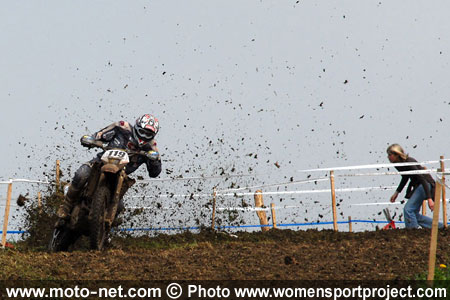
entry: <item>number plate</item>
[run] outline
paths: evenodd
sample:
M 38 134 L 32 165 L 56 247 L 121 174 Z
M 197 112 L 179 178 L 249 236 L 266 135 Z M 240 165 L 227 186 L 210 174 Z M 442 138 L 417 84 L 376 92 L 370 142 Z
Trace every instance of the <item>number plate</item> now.
M 130 162 L 129 161 L 129 157 L 127 153 L 125 151 L 117 150 L 111 149 L 113 150 L 108 150 L 103 154 L 101 159 L 106 162 L 110 159 L 116 159 L 120 160 L 121 165 L 122 164 Z

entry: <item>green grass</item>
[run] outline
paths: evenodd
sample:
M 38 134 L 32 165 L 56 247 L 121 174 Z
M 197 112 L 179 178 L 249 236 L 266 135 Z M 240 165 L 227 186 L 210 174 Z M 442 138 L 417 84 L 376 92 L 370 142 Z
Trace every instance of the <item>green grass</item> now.
M 450 280 L 450 270 L 447 266 L 447 268 L 438 267 L 435 271 L 435 275 L 434 279 L 437 280 Z
M 450 280 L 450 268 L 445 265 L 441 265 L 436 267 L 435 272 L 434 279 L 435 281 L 439 281 Z M 417 275 L 415 279 L 418 280 L 427 280 L 427 277 L 428 273 L 426 272 L 418 275 Z

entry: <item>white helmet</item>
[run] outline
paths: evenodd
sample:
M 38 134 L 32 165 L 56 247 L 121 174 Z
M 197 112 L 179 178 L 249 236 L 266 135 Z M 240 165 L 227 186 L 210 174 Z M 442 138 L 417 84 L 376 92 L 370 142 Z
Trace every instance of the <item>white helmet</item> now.
M 136 119 L 136 123 L 133 127 L 133 134 L 134 138 L 139 141 L 140 144 L 145 142 L 147 142 L 153 139 L 158 132 L 159 130 L 159 122 L 157 118 L 150 114 L 146 114 Z

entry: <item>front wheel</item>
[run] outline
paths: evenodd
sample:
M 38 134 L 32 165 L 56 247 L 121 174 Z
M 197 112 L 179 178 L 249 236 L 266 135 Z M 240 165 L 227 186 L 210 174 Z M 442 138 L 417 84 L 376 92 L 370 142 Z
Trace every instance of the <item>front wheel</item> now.
M 53 232 L 52 237 L 49 243 L 48 250 L 51 252 L 67 251 L 70 246 L 75 242 L 78 237 L 76 234 L 69 229 L 65 227 L 60 227 L 62 228 L 55 228 Z
M 97 190 L 94 195 L 92 199 L 91 211 L 90 241 L 90 245 L 91 249 L 98 250 L 102 250 L 104 246 L 106 238 L 108 234 L 108 230 L 105 225 L 106 205 L 109 202 L 111 194 L 110 190 L 105 186 L 101 185 Z

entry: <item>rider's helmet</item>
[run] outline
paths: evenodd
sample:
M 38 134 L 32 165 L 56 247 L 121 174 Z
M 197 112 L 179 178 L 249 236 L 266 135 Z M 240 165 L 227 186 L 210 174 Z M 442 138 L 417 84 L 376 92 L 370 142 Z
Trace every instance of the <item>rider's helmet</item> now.
M 137 119 L 132 131 L 133 131 L 133 137 L 141 144 L 148 142 L 153 139 L 159 130 L 159 122 L 157 118 L 150 114 L 145 114 Z

